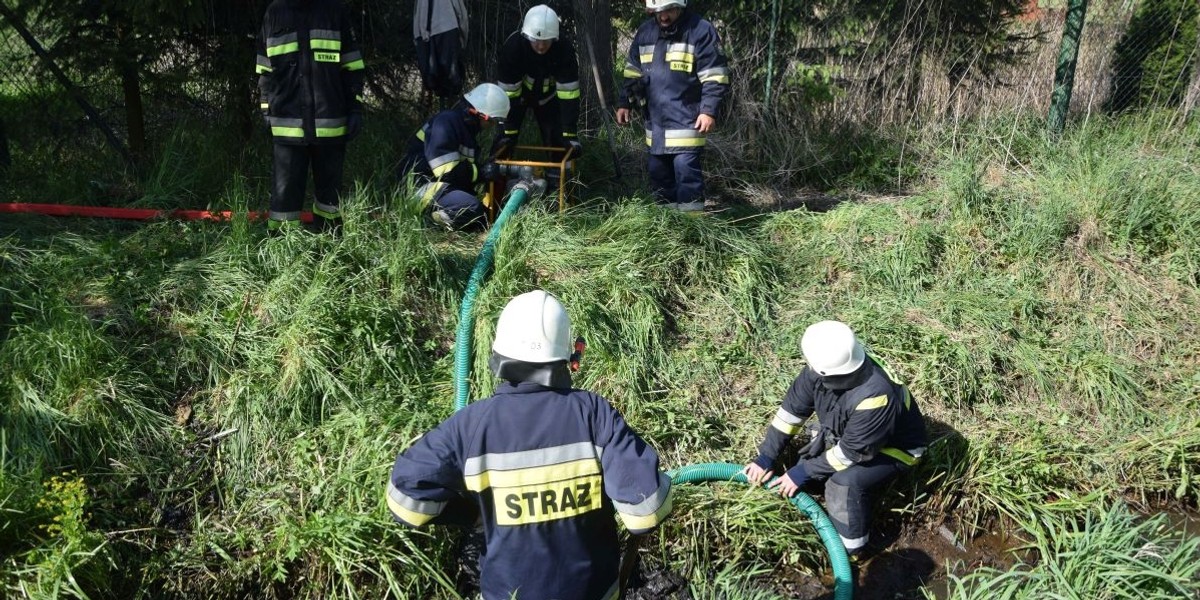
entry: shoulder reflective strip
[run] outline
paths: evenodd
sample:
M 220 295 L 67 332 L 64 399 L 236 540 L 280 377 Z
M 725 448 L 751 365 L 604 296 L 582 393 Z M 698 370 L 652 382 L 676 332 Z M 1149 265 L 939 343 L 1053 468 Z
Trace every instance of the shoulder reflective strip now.
M 888 399 L 886 395 L 881 395 L 874 397 L 865 399 L 858 403 L 855 409 L 856 411 L 863 410 L 871 410 L 886 407 L 888 403 Z
M 627 529 L 634 533 L 640 533 L 648 531 L 656 527 L 663 522 L 670 513 L 673 506 L 673 496 L 669 488 L 665 498 L 652 514 L 638 515 L 623 512 L 614 504 L 623 523 Z
M 571 90 L 565 90 L 560 88 L 556 92 L 557 98 L 564 100 L 576 99 L 581 97 L 581 90 L 577 89 Z
M 341 47 L 341 40 L 316 39 L 310 39 L 310 48 L 314 50 L 325 50 L 340 51 Z
M 891 457 L 907 465 L 912 466 L 917 462 L 917 458 L 899 449 L 890 447 L 885 447 L 880 450 L 880 453 Z
M 581 478 L 593 475 L 599 476 L 601 472 L 599 461 L 593 456 L 572 461 L 533 467 L 498 470 L 485 470 L 477 474 L 464 477 L 466 488 L 472 491 L 482 491 L 492 487 L 507 488 L 530 486 Z
M 389 479 L 386 490 L 389 506 L 396 506 L 411 512 L 420 514 L 428 519 L 438 515 L 443 511 L 447 503 L 435 501 L 423 501 L 417 500 L 405 494 Z
M 271 221 L 281 222 L 288 221 L 299 221 L 301 217 L 301 211 L 268 211 L 268 219 Z
M 313 213 L 329 219 L 333 219 L 340 218 L 340 214 L 339 207 L 318 202 L 314 202 Z
M 302 128 L 294 127 L 280 127 L 272 126 L 271 129 L 272 135 L 280 137 L 287 137 L 304 138 L 304 131 Z
M 476 475 L 488 470 L 508 470 L 556 464 L 587 458 L 595 458 L 601 455 L 600 449 L 588 440 L 579 442 L 529 450 L 500 453 L 489 453 L 469 458 L 464 462 L 463 471 L 465 476 Z
M 431 169 L 435 169 L 448 163 L 456 162 L 462 159 L 461 153 L 453 151 L 428 160 Z
M 828 463 L 837 471 L 843 470 L 855 464 L 854 462 L 845 456 L 839 445 L 835 445 L 834 447 L 826 451 L 824 455 Z

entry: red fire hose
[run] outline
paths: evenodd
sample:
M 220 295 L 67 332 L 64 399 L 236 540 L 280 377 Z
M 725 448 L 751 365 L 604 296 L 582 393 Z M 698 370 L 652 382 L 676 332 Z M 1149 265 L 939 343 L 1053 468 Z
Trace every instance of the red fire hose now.
M 148 220 L 170 218 L 188 220 L 228 221 L 233 218 L 233 211 L 217 211 L 176 209 L 172 210 L 101 207 L 55 204 L 17 203 L 0 203 L 0 213 L 24 213 L 68 217 L 104 218 L 134 220 Z M 266 219 L 266 213 L 261 211 L 251 211 L 247 213 L 248 220 L 255 221 Z M 303 212 L 300 219 L 305 222 L 312 222 L 312 213 Z

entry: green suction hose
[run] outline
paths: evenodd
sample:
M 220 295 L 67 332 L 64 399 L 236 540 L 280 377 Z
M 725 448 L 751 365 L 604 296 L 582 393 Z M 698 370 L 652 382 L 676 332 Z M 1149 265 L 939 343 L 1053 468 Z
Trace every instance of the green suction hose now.
M 834 600 L 851 600 L 854 584 L 850 568 L 848 555 L 840 538 L 826 514 L 817 502 L 804 492 L 799 492 L 788 500 L 794 506 L 808 515 L 822 540 L 830 557 L 834 576 Z M 729 463 L 702 463 L 683 467 L 667 472 L 673 483 L 696 483 L 733 481 L 749 483 L 742 471 L 743 466 Z
M 483 282 L 494 261 L 495 246 L 503 226 L 511 215 L 517 211 L 528 196 L 528 189 L 519 184 L 510 194 L 508 201 L 492 226 L 480 252 L 467 285 L 461 305 L 455 347 L 455 411 L 461 410 L 468 404 L 472 338 L 474 326 L 474 304 Z M 803 492 L 799 492 L 789 501 L 811 519 L 830 556 L 835 580 L 835 600 L 852 600 L 853 583 L 847 554 L 840 538 L 823 510 L 815 500 Z M 673 482 L 679 484 L 729 481 L 747 482 L 740 465 L 728 463 L 704 463 L 682 467 L 668 472 Z
M 455 345 L 455 411 L 462 410 L 468 403 L 470 389 L 469 382 L 472 340 L 474 325 L 474 305 L 484 279 L 494 262 L 495 246 L 503 226 L 511 215 L 517 211 L 528 196 L 528 189 L 519 183 L 511 192 L 504 207 L 493 224 L 479 254 L 468 282 L 461 305 Z

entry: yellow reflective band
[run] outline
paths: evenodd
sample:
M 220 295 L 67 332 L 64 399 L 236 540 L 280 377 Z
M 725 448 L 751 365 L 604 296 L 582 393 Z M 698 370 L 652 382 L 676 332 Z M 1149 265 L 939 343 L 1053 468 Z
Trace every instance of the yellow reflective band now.
M 777 416 L 773 418 L 771 425 L 777 430 L 787 435 L 795 435 L 800 429 L 800 424 L 794 425 L 788 423 Z
M 626 528 L 632 531 L 642 531 L 652 529 L 664 521 L 671 511 L 673 502 L 674 488 L 672 488 L 663 504 L 653 514 L 641 516 L 626 514 L 618 511 L 618 514 Z
M 652 137 L 648 135 L 648 136 L 645 137 L 645 142 L 647 146 L 652 146 L 653 142 L 652 141 Z
M 322 138 L 338 137 L 345 135 L 348 127 L 342 126 L 340 127 L 327 128 L 319 127 L 314 130 L 317 138 Z
M 870 398 L 861 401 L 856 407 L 855 410 L 871 410 L 886 407 L 888 403 L 888 399 L 886 395 L 882 395 Z
M 729 84 L 730 81 L 728 75 L 713 75 L 700 78 L 700 81 L 703 83 L 711 82 L 721 84 Z
M 313 214 L 318 215 L 324 218 L 329 219 L 340 219 L 340 213 L 336 212 L 330 212 L 326 211 L 314 206 L 313 211 L 312 209 Z
M 573 90 L 563 90 L 559 89 L 556 92 L 558 98 L 563 100 L 567 100 L 580 98 L 581 94 L 581 90 L 577 89 Z
M 665 141 L 665 147 L 698 147 L 706 145 L 706 138 L 702 137 L 694 137 L 690 138 L 667 138 Z
M 335 52 L 316 51 L 318 52 L 314 52 L 314 60 L 317 62 L 336 63 L 340 63 L 340 54 Z
M 651 53 L 649 54 L 640 54 L 639 59 L 642 64 L 647 64 L 653 62 L 653 54 Z
M 417 139 L 423 142 L 425 141 L 425 133 L 424 129 L 420 129 L 415 135 L 416 135 Z
M 423 526 L 436 516 L 413 511 L 402 506 L 388 495 L 385 494 L 389 510 L 398 518 L 415 527 Z
M 912 401 L 911 395 L 907 387 L 902 387 L 904 394 L 904 401 L 905 409 L 907 410 L 911 409 L 911 399 Z
M 281 220 L 271 219 L 267 222 L 268 230 L 278 230 L 300 226 L 300 221 L 297 217 L 296 219 Z
M 844 462 L 837 454 L 838 446 L 835 445 L 834 447 L 826 451 L 824 455 L 828 463 L 837 471 L 842 471 L 854 464 L 851 462 Z
M 256 74 L 260 74 L 272 72 L 274 71 L 271 67 L 262 65 L 257 65 L 255 70 Z
M 577 137 L 577 133 L 564 132 L 563 135 L 565 137 L 570 137 L 572 138 Z
M 506 129 L 503 134 L 510 136 L 514 136 L 518 134 L 520 130 L 514 130 Z
M 290 42 L 287 43 L 267 48 L 267 56 L 272 57 L 293 52 L 299 51 L 299 42 Z
M 335 50 L 340 51 L 341 47 L 341 40 L 317 39 L 310 39 L 310 47 L 315 50 L 319 49 L 328 50 Z
M 432 169 L 433 174 L 435 177 L 439 177 L 450 172 L 460 161 L 459 160 L 455 160 L 439 166 Z
M 510 98 L 518 98 L 521 94 L 522 93 L 520 89 L 515 89 L 517 90 L 506 91 L 506 95 Z
M 490 487 L 509 488 L 543 484 L 549 482 L 560 482 L 600 474 L 600 467 L 596 458 L 586 458 L 557 464 L 509 470 L 486 470 L 477 475 L 464 476 L 466 489 L 472 491 L 482 491 Z
M 261 102 L 263 103 L 260 103 L 260 109 L 265 110 L 269 109 L 269 104 L 265 102 Z
M 342 68 L 346 70 L 353 71 L 361 70 L 365 69 L 365 64 L 363 60 L 359 59 L 342 65 Z
M 567 518 L 599 509 L 602 504 L 602 478 L 599 474 L 590 476 L 549 483 L 509 487 L 496 486 L 493 491 L 497 525 L 512 526 L 543 522 Z
M 628 78 L 638 78 L 642 77 L 642 73 L 636 70 L 628 68 L 623 69 L 623 77 Z
M 909 466 L 914 465 L 918 459 L 907 453 L 899 449 L 890 447 L 880 449 L 880 453 L 891 457 Z
M 686 52 L 675 51 L 673 52 L 667 52 L 664 57 L 667 62 L 673 62 L 677 61 L 690 63 L 694 63 L 694 54 Z
M 272 135 L 280 137 L 304 137 L 304 132 L 303 128 L 295 127 L 283 127 L 273 126 L 271 129 Z

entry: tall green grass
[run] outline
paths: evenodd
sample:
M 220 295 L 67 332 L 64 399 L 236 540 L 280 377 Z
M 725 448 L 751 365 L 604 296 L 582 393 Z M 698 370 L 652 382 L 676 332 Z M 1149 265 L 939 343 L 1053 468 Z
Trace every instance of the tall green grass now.
M 1121 522 L 1107 508 L 1122 502 L 1141 512 L 1200 503 L 1195 474 L 1200 463 L 1200 337 L 1197 332 L 1200 187 L 1195 124 L 1170 128 L 1149 116 L 1085 122 L 1055 143 L 1024 119 L 967 127 L 916 141 L 925 178 L 912 181 L 914 195 L 845 201 L 827 211 L 755 212 L 747 208 L 699 217 L 664 211 L 644 199 L 593 186 L 590 200 L 560 215 L 535 202 L 511 221 L 499 244 L 495 269 L 477 301 L 472 395 L 484 398 L 495 385 L 485 367 L 495 319 L 510 296 L 537 286 L 559 295 L 589 347 L 576 383 L 607 396 L 673 467 L 700 462 L 749 460 L 788 384 L 803 365 L 797 341 L 808 323 L 829 317 L 849 321 L 880 359 L 907 380 L 929 419 L 935 441 L 925 461 L 885 493 L 879 516 L 888 522 L 943 522 L 969 535 L 1004 520 L 1045 556 L 1065 562 L 1067 543 L 1118 551 L 1130 541 L 1113 533 L 1081 541 L 1071 527 Z M 353 160 L 367 175 L 347 200 L 342 238 L 296 232 L 268 239 L 260 222 L 107 225 L 25 218 L 0 226 L 0 586 L 11 596 L 456 598 L 457 536 L 442 530 L 411 532 L 391 523 L 380 497 L 394 454 L 451 413 L 453 346 L 460 299 L 482 237 L 428 230 L 389 183 L 387 159 L 363 155 Z M 802 516 L 760 490 L 717 486 L 679 490 L 676 512 L 643 558 L 687 575 L 699 597 L 771 597 L 784 573 L 824 569 L 819 542 Z M 162 165 L 155 205 L 193 202 L 197 190 L 218 190 L 211 204 L 243 209 L 261 204 L 262 179 L 239 174 L 217 185 L 176 165 Z M 1096 597 L 1113 596 L 1128 582 L 1151 595 L 1164 576 L 1194 594 L 1200 586 L 1178 576 L 1196 546 L 1185 540 L 1146 577 L 1087 579 Z M 200 140 L 183 136 L 171 157 L 198 156 L 205 174 L 223 162 Z M 988 572 L 955 580 L 961 595 L 1008 585 L 1006 577 Z

